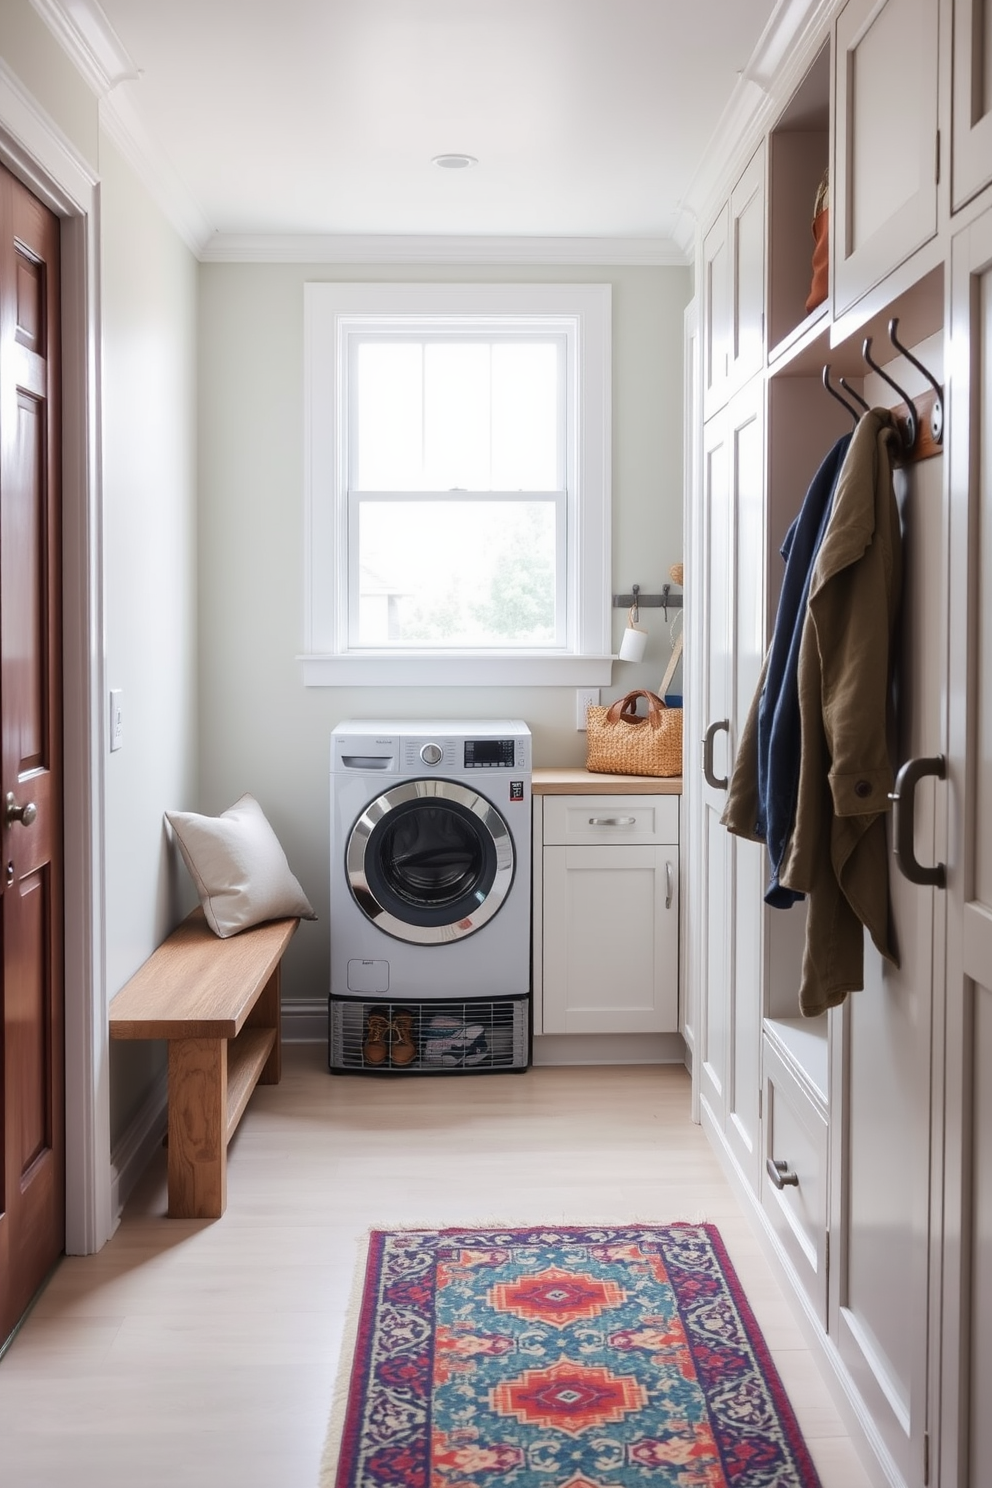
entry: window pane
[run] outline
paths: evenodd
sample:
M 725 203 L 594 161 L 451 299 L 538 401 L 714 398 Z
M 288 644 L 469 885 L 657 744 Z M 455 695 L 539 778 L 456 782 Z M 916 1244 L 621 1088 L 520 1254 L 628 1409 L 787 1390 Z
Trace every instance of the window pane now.
M 359 502 L 358 566 L 359 578 L 358 633 L 351 644 L 364 647 L 401 646 L 422 647 L 505 648 L 562 644 L 556 633 L 555 557 L 556 553 L 556 501 L 412 501 Z
M 424 397 L 424 481 L 418 483 L 421 489 L 444 491 L 455 489 L 478 490 L 491 489 L 490 410 L 490 346 L 486 343 L 428 343 L 425 348 Z
M 563 485 L 559 368 L 562 351 L 558 341 L 369 341 L 358 342 L 354 390 L 356 446 L 350 482 L 352 490 L 377 491 L 523 490 L 552 492 Z
M 360 342 L 357 351 L 356 421 L 357 449 L 351 479 L 353 489 L 372 490 L 423 489 L 423 348 L 418 342 Z
M 492 350 L 492 490 L 552 491 L 564 484 L 559 461 L 559 347 L 556 343 L 496 342 Z

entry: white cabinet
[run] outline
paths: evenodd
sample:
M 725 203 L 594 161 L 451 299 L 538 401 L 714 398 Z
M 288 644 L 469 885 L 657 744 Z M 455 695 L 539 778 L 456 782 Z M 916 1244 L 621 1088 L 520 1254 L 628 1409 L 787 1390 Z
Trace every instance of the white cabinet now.
M 908 1487 L 992 1484 L 992 1429 L 981 1405 L 992 1393 L 992 1348 L 975 1308 L 992 1309 L 992 886 L 992 775 L 992 690 L 981 658 L 992 653 L 992 499 L 992 436 L 985 427 L 992 370 L 992 212 L 961 235 L 953 294 L 956 323 L 948 343 L 943 318 L 951 239 L 937 184 L 938 34 L 950 37 L 949 15 L 936 0 L 838 0 L 805 61 L 790 59 L 768 138 L 768 363 L 739 388 L 733 385 L 732 203 L 709 211 L 715 230 L 698 244 L 703 310 L 713 286 L 703 264 L 727 269 L 723 327 L 709 337 L 728 351 L 721 393 L 706 400 L 695 430 L 696 485 L 687 514 L 687 653 L 696 658 L 694 742 L 709 741 L 702 764 L 688 747 L 685 786 L 693 901 L 686 905 L 688 998 L 694 1009 L 693 1088 L 708 1135 L 741 1189 L 854 1416 L 866 1424 L 874 1479 Z M 766 909 L 764 850 L 722 829 L 725 785 L 772 624 L 783 567 L 777 551 L 823 456 L 853 423 L 822 388 L 821 373 L 828 362 L 874 405 L 900 401 L 862 360 L 863 337 L 874 336 L 877 357 L 891 317 L 898 319 L 902 339 L 942 382 L 945 354 L 955 373 L 943 457 L 905 464 L 895 485 L 906 535 L 893 762 L 949 753 L 950 788 L 925 780 L 915 791 L 914 851 L 922 863 L 949 858 L 949 891 L 908 882 L 887 862 L 900 967 L 892 967 L 866 943 L 864 988 L 816 1021 L 798 1017 L 805 911 Z M 831 150 L 832 294 L 823 306 L 806 313 L 812 203 Z M 992 109 L 992 83 L 979 98 L 976 74 L 992 79 L 992 0 L 954 0 L 987 67 L 970 54 L 971 129 Z M 888 369 L 915 396 L 926 384 L 907 361 Z M 957 511 L 956 555 L 948 556 L 948 512 Z M 941 1299 L 951 1296 L 952 1316 L 940 1322 Z M 958 631 L 948 644 L 948 604 Z
M 837 20 L 835 52 L 835 158 L 831 191 L 832 262 L 834 314 L 840 315 L 937 232 L 938 134 L 938 0 L 848 0 Z
M 701 657 L 704 730 L 703 770 L 694 780 L 702 802 L 702 878 L 705 902 L 695 907 L 700 955 L 696 964 L 698 1090 L 709 1117 L 725 1133 L 737 1159 L 756 1184 L 759 1158 L 758 1121 L 763 862 L 760 846 L 730 837 L 720 823 L 733 754 L 759 675 L 764 647 L 764 388 L 756 378 L 705 426 L 702 471 L 703 496 L 701 609 L 695 616 L 700 640 L 692 653 Z
M 796 1050 L 788 1023 L 769 1023 L 763 1042 L 763 1170 L 761 1176 L 761 1203 L 819 1323 L 826 1328 L 827 1316 L 828 1114 L 825 1079 L 815 1077 L 816 1064 L 805 1050 Z M 826 1044 L 822 1048 L 822 1071 L 826 1076 Z
M 951 342 L 956 352 L 949 413 L 955 435 L 951 453 L 951 572 L 957 578 L 950 595 L 949 695 L 953 700 L 947 749 L 948 795 L 954 806 L 947 843 L 947 1053 L 943 1080 L 946 1096 L 944 1203 L 948 1238 L 941 1325 L 944 1390 L 941 1429 L 941 1483 L 987 1488 L 992 1484 L 992 1212 L 992 684 L 988 659 L 992 640 L 992 430 L 988 416 L 992 391 L 992 210 L 953 239 L 951 279 Z
M 679 802 L 676 796 L 583 794 L 547 796 L 543 800 L 541 945 L 542 1029 L 544 1034 L 665 1033 L 678 1031 L 679 937 Z
M 763 366 L 765 343 L 765 164 L 763 148 L 756 152 L 734 187 L 729 200 L 711 226 L 703 241 L 704 306 L 702 347 L 703 403 L 706 418 L 725 404 L 730 395 Z
M 954 0 L 953 51 L 953 108 L 952 205 L 956 210 L 992 181 L 992 0 Z

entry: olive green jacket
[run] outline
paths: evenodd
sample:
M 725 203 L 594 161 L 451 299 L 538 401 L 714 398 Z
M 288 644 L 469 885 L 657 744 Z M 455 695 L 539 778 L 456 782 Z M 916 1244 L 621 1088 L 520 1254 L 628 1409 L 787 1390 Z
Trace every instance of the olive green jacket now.
M 847 993 L 863 987 L 864 926 L 881 954 L 898 965 L 890 921 L 886 825 L 893 774 L 890 752 L 893 657 L 902 580 L 902 545 L 899 513 L 893 487 L 891 455 L 897 438 L 889 411 L 875 408 L 860 419 L 839 477 L 828 527 L 816 558 L 800 646 L 798 671 L 801 727 L 801 757 L 796 816 L 780 874 L 782 884 L 808 897 L 806 941 L 799 998 L 802 1013 L 812 1016 L 843 1001 Z

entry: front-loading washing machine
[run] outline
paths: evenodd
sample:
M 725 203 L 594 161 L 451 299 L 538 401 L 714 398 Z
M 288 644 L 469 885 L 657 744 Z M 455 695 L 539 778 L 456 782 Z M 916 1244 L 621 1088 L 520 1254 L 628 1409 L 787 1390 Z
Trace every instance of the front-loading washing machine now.
M 333 729 L 331 761 L 330 990 L 330 1069 L 335 1070 L 473 1071 L 524 1068 L 529 1064 L 531 899 L 531 735 L 521 720 L 346 720 Z

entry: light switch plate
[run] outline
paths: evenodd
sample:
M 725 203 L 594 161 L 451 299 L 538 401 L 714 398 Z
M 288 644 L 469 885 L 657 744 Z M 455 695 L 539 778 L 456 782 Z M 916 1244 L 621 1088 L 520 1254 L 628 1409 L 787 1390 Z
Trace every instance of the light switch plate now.
M 123 701 L 123 693 L 121 689 L 111 689 L 110 694 L 110 751 L 114 752 L 120 749 L 123 743 L 123 721 L 122 717 Z

